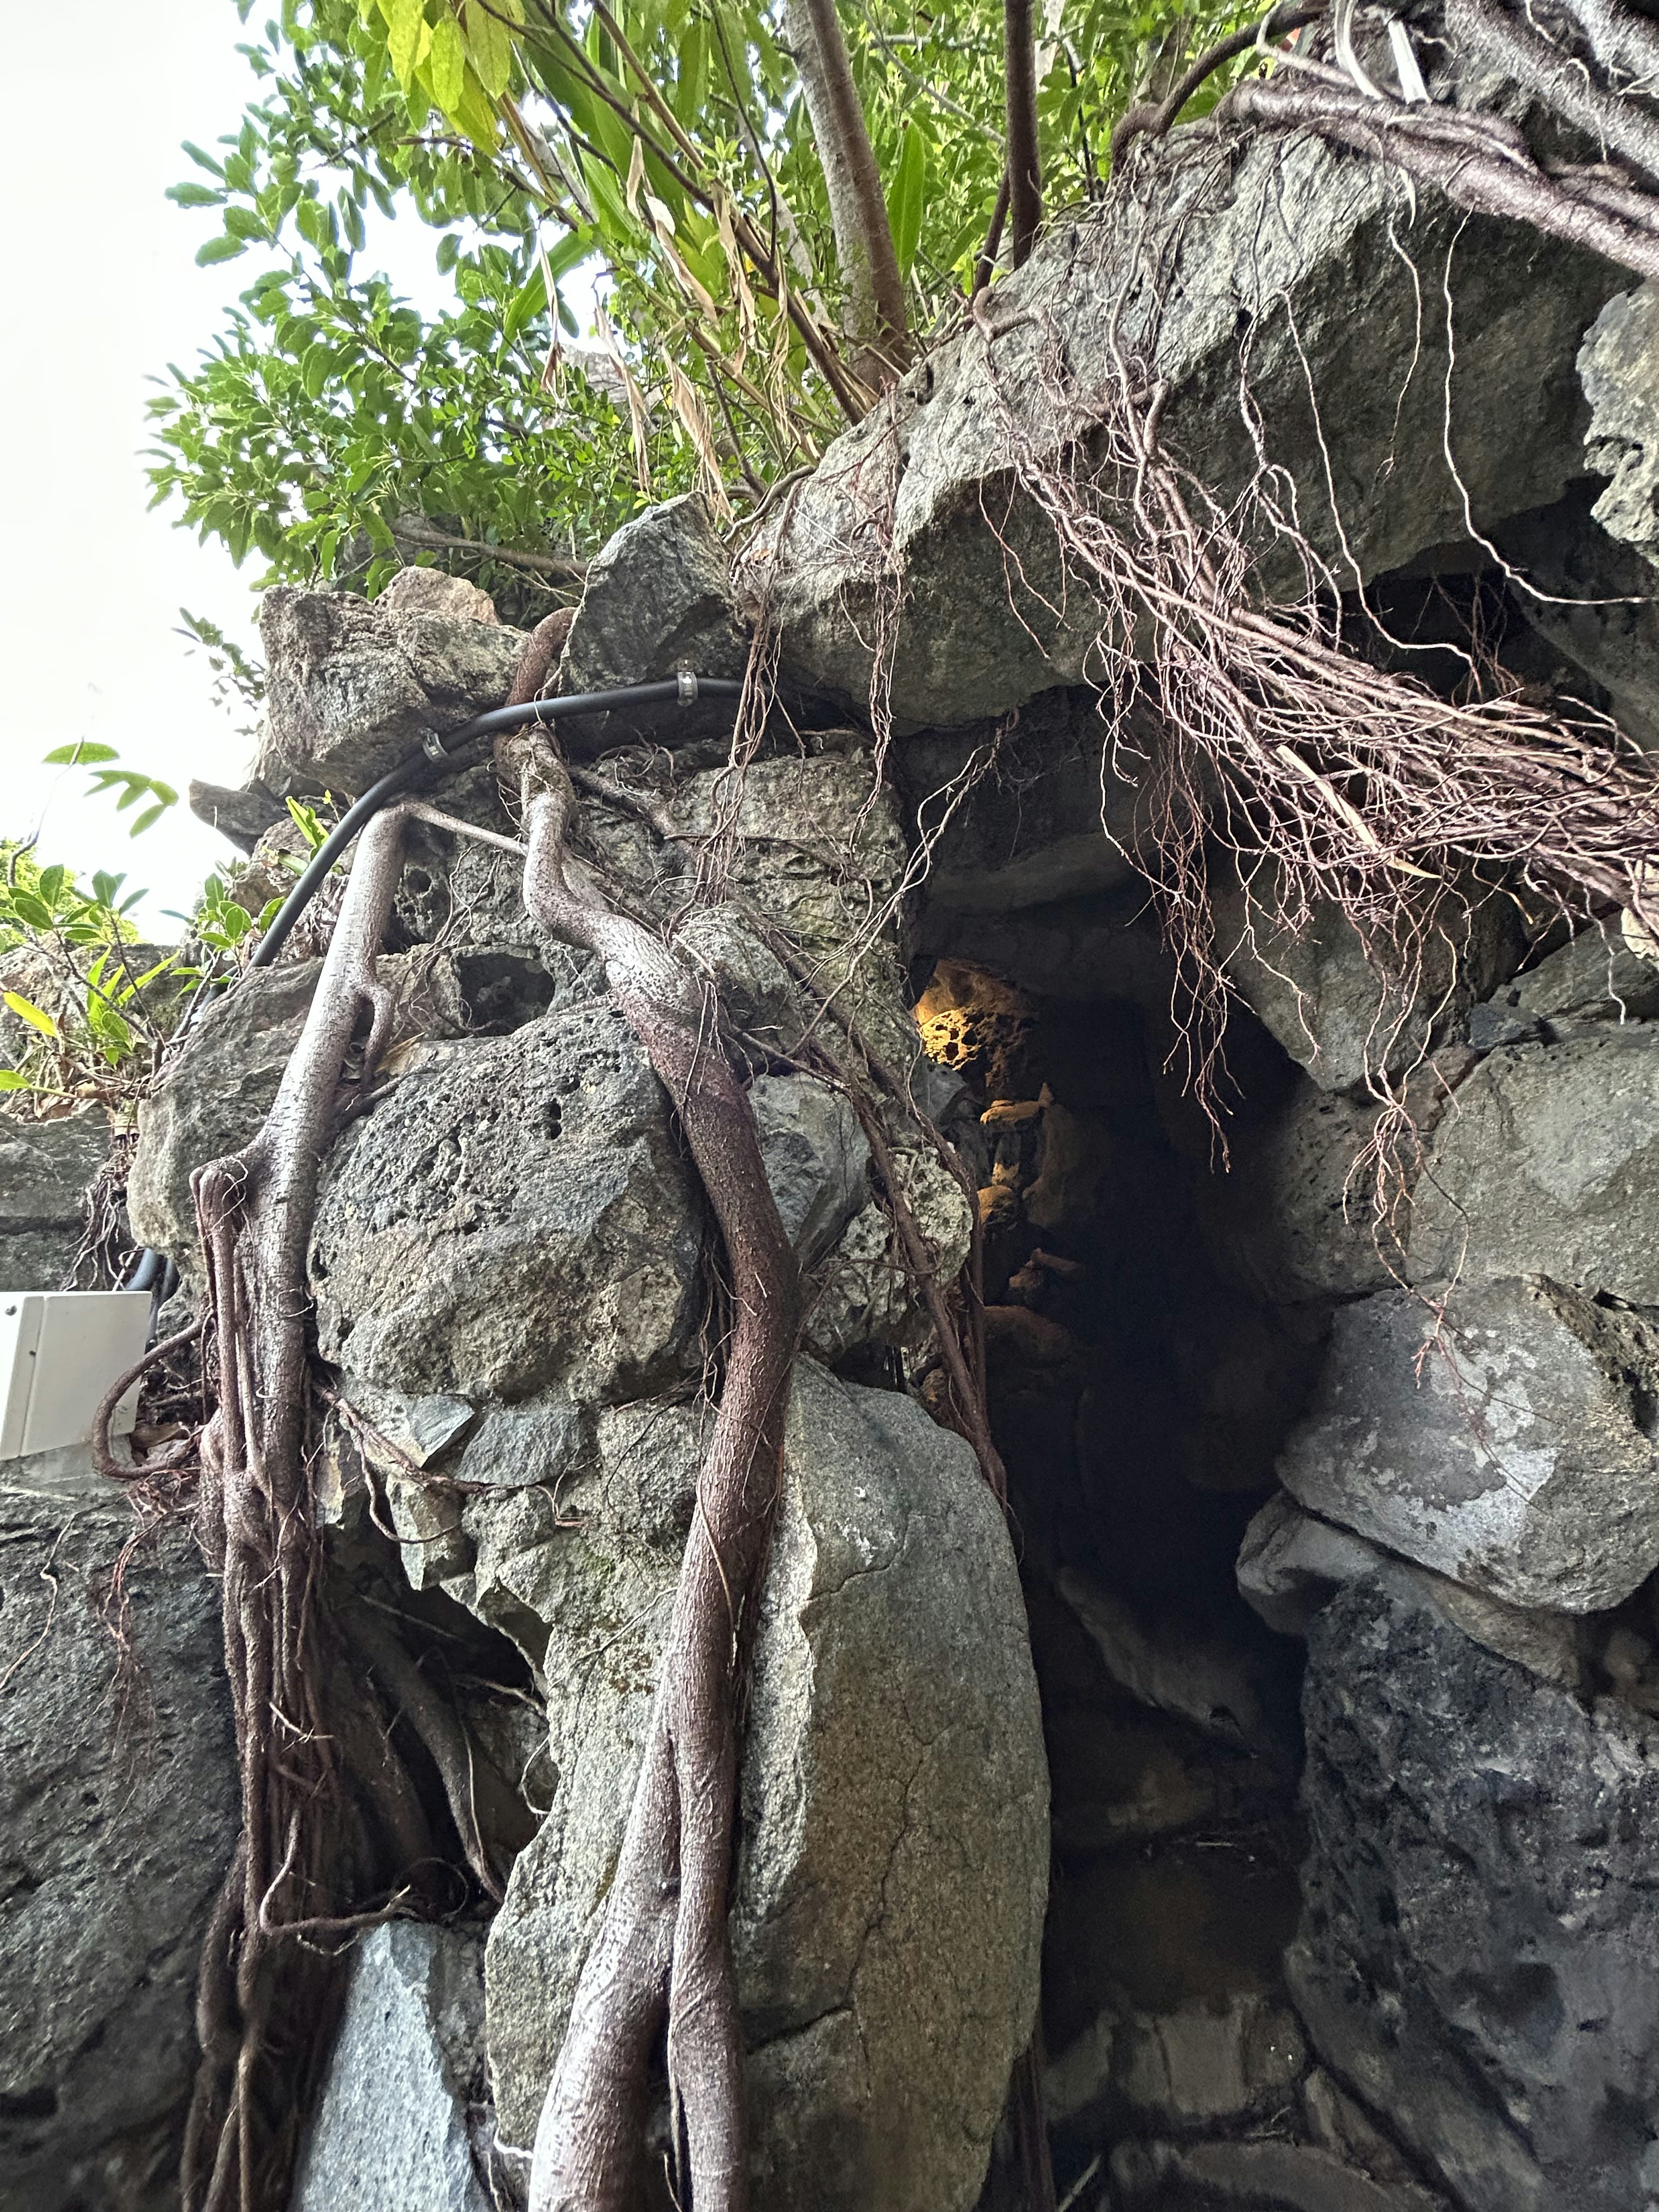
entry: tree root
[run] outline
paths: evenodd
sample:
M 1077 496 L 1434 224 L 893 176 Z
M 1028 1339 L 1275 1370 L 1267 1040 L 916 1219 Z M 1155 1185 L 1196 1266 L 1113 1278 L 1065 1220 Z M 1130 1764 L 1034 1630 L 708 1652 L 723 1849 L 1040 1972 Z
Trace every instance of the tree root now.
M 753 1630 L 761 1576 L 781 1475 L 783 1427 L 799 1323 L 799 1273 L 767 1181 L 749 1099 L 726 1059 L 707 989 L 648 930 L 613 909 L 567 842 L 577 811 L 574 786 L 548 738 L 532 734 L 503 744 L 499 764 L 518 780 L 526 801 L 526 905 L 542 928 L 599 957 L 614 998 L 672 1100 L 726 1244 L 733 1316 L 724 1384 L 702 1469 L 642 1765 L 600 1931 L 584 1967 L 538 2130 L 532 2175 L 532 2212 L 620 2212 L 636 2200 L 649 2052 L 665 2012 L 674 2133 L 696 2212 L 744 2212 L 748 2191 L 742 2039 L 727 1927 L 737 1792 L 736 1696 Z

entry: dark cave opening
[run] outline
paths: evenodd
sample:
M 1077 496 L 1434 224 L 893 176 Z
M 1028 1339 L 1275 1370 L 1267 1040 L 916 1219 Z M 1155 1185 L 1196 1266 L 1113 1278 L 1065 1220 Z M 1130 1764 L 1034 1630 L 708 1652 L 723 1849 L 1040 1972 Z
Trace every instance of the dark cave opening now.
M 963 1078 L 980 1119 L 988 1393 L 1029 1608 L 1051 1778 L 1053 1856 L 1042 1999 L 1051 2135 L 1060 2195 L 1120 2141 L 1156 2125 L 1257 2132 L 1293 2094 L 1304 2053 L 1281 1972 L 1298 1911 L 1301 1644 L 1267 1630 L 1239 1594 L 1233 1568 L 1247 1525 L 1272 1491 L 1276 1449 L 1302 1408 L 1323 1340 L 1323 1322 L 1273 1304 L 1228 1249 L 1237 1194 L 1170 1060 L 1175 1036 L 1159 1012 L 1127 998 L 1039 996 L 974 961 L 946 957 L 935 966 L 915 1011 L 929 1053 Z M 1287 1097 L 1297 1072 L 1253 1024 L 1232 1054 L 1241 1091 L 1229 1128 L 1236 1146 Z

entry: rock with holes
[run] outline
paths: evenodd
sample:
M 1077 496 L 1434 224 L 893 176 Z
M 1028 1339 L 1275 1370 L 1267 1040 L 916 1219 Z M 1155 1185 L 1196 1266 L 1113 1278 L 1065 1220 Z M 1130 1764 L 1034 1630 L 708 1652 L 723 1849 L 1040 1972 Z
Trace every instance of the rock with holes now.
M 1659 283 L 1651 281 L 1608 301 L 1591 326 L 1578 356 L 1578 371 L 1592 412 L 1585 442 L 1589 465 L 1597 474 L 1612 478 L 1593 508 L 1596 519 L 1613 537 L 1629 544 L 1655 565 L 1659 565 Z
M 490 2212 L 491 2199 L 476 2166 L 467 2124 L 469 2101 L 481 2101 L 483 2090 L 483 2001 L 481 1938 L 468 1929 L 393 1923 L 370 1932 L 354 1955 L 349 1988 L 319 2102 L 302 2149 L 291 2199 L 295 2212 Z
M 1385 1292 L 1337 1310 L 1325 1370 L 1307 1417 L 1288 1439 L 1279 1466 L 1283 1484 L 1304 1507 L 1455 1580 L 1516 1606 L 1573 1613 L 1598 1611 L 1622 1601 L 1659 1565 L 1659 1451 L 1653 1437 L 1655 1392 L 1659 1389 L 1659 1334 L 1638 1315 L 1600 1305 L 1582 1292 L 1540 1279 L 1504 1279 L 1456 1289 L 1437 1344 L 1434 1308 L 1403 1291 Z
M 198 2058 L 193 2011 L 199 1948 L 238 1833 L 239 1799 L 230 1699 L 223 1672 L 219 1595 L 182 1521 L 168 1523 L 126 1564 L 128 1670 L 100 1608 L 134 1523 L 125 1504 L 80 1501 L 70 1510 L 0 1488 L 0 2207 L 6 2212 L 167 2212 L 177 2206 L 181 2126 Z
M 261 602 L 260 627 L 268 669 L 264 720 L 253 763 L 252 778 L 272 792 L 358 795 L 433 732 L 440 736 L 505 701 L 523 641 L 521 633 L 481 617 L 470 602 L 457 606 L 453 591 L 440 602 L 412 590 L 372 602 L 349 592 L 310 592 L 284 586 L 268 590 Z
M 1632 2212 L 1659 2196 L 1659 2163 L 1651 2116 L 1659 2106 L 1659 1988 L 1650 1967 L 1659 1929 L 1659 1741 L 1652 1723 L 1610 1698 L 1589 1705 L 1468 1639 L 1420 1588 L 1371 1579 L 1340 1591 L 1312 1626 L 1304 1704 L 1309 1750 L 1303 1797 L 1310 1832 L 1301 1932 L 1288 1957 L 1293 1994 L 1315 2048 L 1467 2212 Z
M 304 1026 L 322 963 L 312 958 L 251 971 L 201 1015 L 138 1110 L 138 1142 L 128 1184 L 126 1204 L 137 1240 L 173 1256 L 188 1275 L 199 1265 L 191 1178 L 196 1169 L 250 1142 L 262 1125 Z M 503 1006 L 514 1012 L 534 1008 L 554 987 L 540 963 L 512 951 L 439 952 L 428 947 L 380 961 L 379 974 L 395 1003 L 386 1073 L 394 1073 L 416 1039 L 459 1037 Z
M 556 1387 L 589 1404 L 640 1395 L 701 1364 L 692 1346 L 701 1219 L 691 1178 L 670 1129 L 667 1101 L 641 1047 L 611 1006 L 593 1002 L 544 1016 L 504 1037 L 471 1039 L 444 1046 L 398 1083 L 334 1146 L 323 1182 L 310 1257 L 321 1352 L 371 1384 L 411 1395 L 453 1393 L 478 1406 L 514 1405 Z
M 1033 2019 L 1048 1859 L 1047 1784 L 1037 1705 L 1014 1560 L 1004 1522 L 966 1448 L 902 1395 L 854 1388 L 803 1362 L 790 1412 L 785 1488 L 763 1604 L 742 1790 L 744 1825 L 732 1926 L 746 2039 L 756 2200 L 779 2212 L 964 2212 L 975 2202 L 1009 2074 Z M 503 2136 L 529 2142 L 607 1887 L 638 1761 L 672 1598 L 678 1544 L 661 1534 L 684 1522 L 701 1440 L 691 1409 L 658 1407 L 611 1439 L 610 1468 L 566 1492 L 573 1513 L 607 1494 L 611 1528 L 540 1527 L 540 1575 L 515 1600 L 541 1620 L 557 1778 L 551 1813 L 518 1864 L 489 1942 L 489 2057 Z M 654 1516 L 655 1541 L 624 1533 L 634 1515 Z M 681 1504 L 666 1522 L 648 1500 L 678 1490 Z
M 1659 1304 L 1659 1022 L 1618 1022 L 1615 1018 L 1583 1024 L 1559 1043 L 1527 1042 L 1493 1050 L 1460 1088 L 1437 1128 L 1415 1196 L 1409 1248 L 1412 1271 L 1420 1279 L 1539 1273 L 1639 1305 Z
M 0 1290 L 55 1291 L 64 1287 L 86 1226 L 83 1203 L 87 1189 L 105 1164 L 110 1152 L 110 1132 L 106 1115 L 97 1112 L 41 1123 L 0 1117 Z

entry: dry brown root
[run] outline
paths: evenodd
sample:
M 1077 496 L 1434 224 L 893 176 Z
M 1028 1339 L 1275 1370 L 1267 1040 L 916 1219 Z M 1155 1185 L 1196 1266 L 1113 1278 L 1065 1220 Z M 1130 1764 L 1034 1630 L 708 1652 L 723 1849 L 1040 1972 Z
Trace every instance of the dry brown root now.
M 298 2097 L 322 2047 L 338 1971 L 326 1944 L 348 1922 L 336 1899 L 362 1866 L 362 1839 L 344 1786 L 341 1717 L 325 1709 L 332 1647 L 320 1613 L 321 1553 L 304 1449 L 307 1401 L 306 1255 L 322 1160 L 340 1115 L 342 1079 L 353 1039 L 366 1019 L 365 1080 L 384 1042 L 391 1007 L 374 967 L 400 869 L 402 821 L 394 810 L 366 829 L 306 1025 L 263 1129 L 246 1148 L 198 1170 L 193 1183 L 218 1353 L 218 1406 L 203 1437 L 200 1523 L 204 1551 L 222 1577 L 223 1631 L 241 1777 L 241 1837 L 204 1948 L 198 2007 L 203 2057 L 187 2129 L 183 2183 L 185 2212 L 280 2212 L 295 2144 Z M 382 1778 L 384 1819 L 408 1848 L 430 1843 L 393 1777 Z
M 726 1058 L 705 988 L 647 929 L 615 911 L 568 846 L 577 805 L 570 779 L 547 739 L 532 736 L 502 754 L 526 794 L 526 906 L 542 928 L 599 955 L 614 998 L 670 1095 L 726 1244 L 732 1317 L 724 1383 L 703 1466 L 640 1778 L 599 1934 L 585 1965 L 537 2134 L 532 2181 L 532 2212 L 617 2212 L 637 2203 L 648 2063 L 665 2012 L 672 2116 L 695 2212 L 741 2212 L 748 2198 L 742 2040 L 727 1927 L 738 1776 L 736 1703 L 781 1474 L 783 1425 L 800 1319 L 798 1270 L 767 1182 L 749 1099 Z

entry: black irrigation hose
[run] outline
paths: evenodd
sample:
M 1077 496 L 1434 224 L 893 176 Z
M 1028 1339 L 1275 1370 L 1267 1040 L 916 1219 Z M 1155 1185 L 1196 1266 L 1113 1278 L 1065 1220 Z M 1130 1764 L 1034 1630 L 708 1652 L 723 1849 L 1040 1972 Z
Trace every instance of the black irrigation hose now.
M 301 874 L 249 960 L 250 970 L 272 965 L 307 906 L 367 822 L 427 773 L 444 765 L 462 766 L 465 754 L 495 733 L 533 722 L 548 722 L 593 713 L 675 702 L 686 708 L 706 697 L 736 699 L 743 689 L 738 680 L 702 678 L 685 671 L 672 679 L 537 700 L 483 713 L 445 738 L 434 733 L 363 793 L 343 816 Z M 151 1290 L 157 1312 L 178 1282 L 173 1260 L 148 1249 L 142 1252 L 124 1288 Z M 206 994 L 200 986 L 178 1034 L 188 1030 Z

